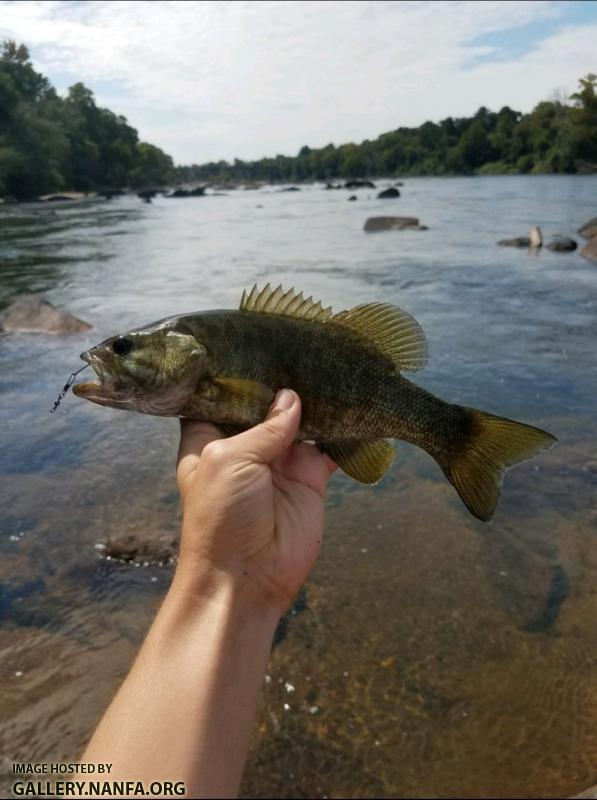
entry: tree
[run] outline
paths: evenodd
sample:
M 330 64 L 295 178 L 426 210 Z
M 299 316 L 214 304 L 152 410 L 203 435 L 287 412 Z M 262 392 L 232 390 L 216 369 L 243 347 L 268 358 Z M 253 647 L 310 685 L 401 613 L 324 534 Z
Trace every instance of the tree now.
M 92 91 L 79 82 L 71 86 L 64 100 L 59 97 L 47 79 L 33 68 L 27 48 L 9 39 L 0 47 L 0 193 L 13 195 L 19 199 L 31 199 L 43 193 L 67 188 L 82 190 L 123 187 L 134 181 L 154 181 L 161 183 L 174 177 L 172 160 L 158 148 L 148 144 L 139 145 L 137 132 L 125 118 L 97 105 Z

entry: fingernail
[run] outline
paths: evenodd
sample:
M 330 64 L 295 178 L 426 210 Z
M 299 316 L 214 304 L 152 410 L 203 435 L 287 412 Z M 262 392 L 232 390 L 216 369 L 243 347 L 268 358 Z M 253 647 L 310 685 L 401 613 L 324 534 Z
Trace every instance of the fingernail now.
M 293 392 L 287 389 L 283 389 L 277 393 L 274 403 L 273 410 L 277 412 L 290 409 L 294 404 L 295 400 L 295 396 Z

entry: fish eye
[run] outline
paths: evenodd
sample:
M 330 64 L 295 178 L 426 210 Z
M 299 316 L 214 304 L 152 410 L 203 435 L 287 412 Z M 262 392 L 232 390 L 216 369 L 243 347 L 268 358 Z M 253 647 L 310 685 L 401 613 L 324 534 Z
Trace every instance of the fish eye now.
M 112 349 L 115 354 L 119 356 L 124 356 L 130 353 L 133 348 L 133 341 L 128 337 L 120 337 L 112 343 Z

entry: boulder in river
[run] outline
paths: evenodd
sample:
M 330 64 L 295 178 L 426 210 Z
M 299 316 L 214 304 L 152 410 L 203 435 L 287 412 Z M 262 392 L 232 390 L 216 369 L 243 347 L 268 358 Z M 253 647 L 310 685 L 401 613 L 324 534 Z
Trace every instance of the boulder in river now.
M 21 332 L 59 334 L 75 333 L 89 330 L 91 325 L 61 309 L 57 308 L 43 298 L 35 295 L 24 295 L 19 298 L 7 308 L 0 323 L 0 330 L 7 332 Z
M 206 186 L 199 186 L 189 190 L 182 188 L 178 188 L 176 189 L 165 197 L 172 198 L 176 198 L 199 197 L 205 196 Z
M 377 199 L 385 199 L 396 198 L 400 197 L 400 192 L 396 187 L 391 187 L 382 191 L 378 194 Z
M 91 193 L 77 192 L 64 192 L 62 193 L 55 193 L 44 195 L 39 197 L 38 200 L 44 202 L 53 202 L 76 201 L 84 200 L 90 197 L 95 197 L 97 196 L 95 192 Z
M 547 249 L 553 252 L 571 252 L 577 249 L 577 245 L 576 241 L 569 237 L 562 236 L 558 236 L 547 245 Z
M 353 179 L 348 181 L 344 183 L 344 188 L 350 189 L 363 188 L 376 188 L 374 183 L 372 181 L 365 179 Z
M 115 197 L 125 196 L 125 192 L 121 189 L 114 188 L 107 188 L 109 189 L 104 189 L 98 192 L 98 196 L 102 197 L 107 200 L 111 200 Z
M 597 236 L 589 240 L 587 244 L 582 248 L 580 255 L 587 259 L 592 261 L 597 262 Z
M 291 187 L 287 187 L 276 190 L 279 192 L 296 192 L 301 191 L 300 187 L 292 186 Z
M 541 229 L 537 225 L 533 225 L 529 233 L 529 246 L 534 248 L 538 248 L 542 247 L 543 241 Z
M 156 197 L 157 194 L 157 190 L 151 189 L 143 189 L 136 194 L 142 200 L 147 203 L 151 203 L 152 199 Z
M 591 239 L 597 236 L 597 216 L 588 221 L 577 230 L 577 233 L 584 238 Z
M 418 218 L 410 217 L 380 216 L 368 218 L 365 223 L 364 228 L 365 232 L 379 232 L 393 230 L 425 230 L 426 226 L 420 226 Z
M 324 190 L 336 190 L 344 188 L 341 184 L 334 185 L 334 184 L 328 182 L 324 188 L 326 189 Z
M 519 247 L 530 247 L 530 241 L 529 237 L 513 237 L 515 238 L 505 239 L 498 241 L 498 246 Z
M 355 201 L 359 198 L 355 195 L 351 195 L 348 199 L 348 201 Z

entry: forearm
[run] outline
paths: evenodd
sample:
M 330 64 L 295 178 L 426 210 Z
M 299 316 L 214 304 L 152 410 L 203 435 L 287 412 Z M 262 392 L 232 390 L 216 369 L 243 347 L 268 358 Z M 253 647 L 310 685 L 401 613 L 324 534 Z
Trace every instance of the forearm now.
M 195 797 L 231 797 L 238 792 L 272 639 L 279 616 L 279 610 L 256 597 L 237 579 L 205 570 L 202 574 L 179 567 L 177 575 L 131 671 L 97 729 L 83 757 L 84 761 L 113 763 L 112 775 L 115 779 L 152 781 L 169 780 L 185 782 L 187 795 Z

